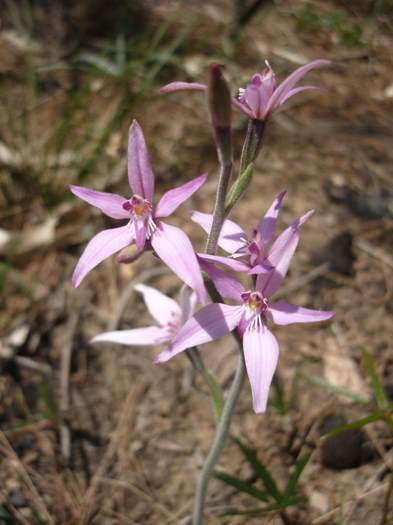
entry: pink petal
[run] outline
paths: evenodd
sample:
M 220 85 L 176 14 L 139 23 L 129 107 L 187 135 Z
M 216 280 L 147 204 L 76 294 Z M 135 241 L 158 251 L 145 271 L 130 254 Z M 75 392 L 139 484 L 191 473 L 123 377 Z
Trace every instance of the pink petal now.
M 199 258 L 208 262 L 213 262 L 221 265 L 230 270 L 237 272 L 249 272 L 250 268 L 249 265 L 237 259 L 226 257 L 202 253 L 198 253 L 198 258 Z
M 258 231 L 264 244 L 268 244 L 274 237 L 276 221 L 279 213 L 282 202 L 286 192 L 280 193 L 266 213 L 261 221 L 258 226 Z
M 269 390 L 273 376 L 277 366 L 279 354 L 279 347 L 276 338 L 263 324 L 259 329 L 246 330 L 243 337 L 243 344 L 246 367 L 252 391 L 253 405 L 254 411 L 258 414 L 266 411 Z
M 208 174 L 204 174 L 181 186 L 164 193 L 157 205 L 155 216 L 158 217 L 166 217 L 174 212 L 177 207 L 186 200 L 205 183 Z
M 301 67 L 296 70 L 283 81 L 277 88 L 274 92 L 269 101 L 268 105 L 266 109 L 265 116 L 279 107 L 282 100 L 293 87 L 310 71 L 317 68 L 329 65 L 331 62 L 328 60 L 319 59 L 311 62 Z
M 189 239 L 183 231 L 176 227 L 160 222 L 157 229 L 153 234 L 151 238 L 151 243 L 156 253 L 169 268 L 178 275 L 180 279 L 192 288 L 196 292 L 198 299 L 202 304 L 206 303 L 206 292 L 196 255 Z
M 102 261 L 108 257 L 133 243 L 133 235 L 128 225 L 122 227 L 105 230 L 100 232 L 91 239 L 80 258 L 74 271 L 72 279 L 72 283 L 74 287 L 78 286 L 86 275 L 89 272 Z
M 163 93 L 170 93 L 180 91 L 195 90 L 200 91 L 204 91 L 207 89 L 207 85 L 199 83 L 193 83 L 176 81 L 171 83 L 170 83 L 160 88 L 160 92 Z
M 130 187 L 134 193 L 142 197 L 152 203 L 154 188 L 154 177 L 150 162 L 144 137 L 141 127 L 136 120 L 134 120 L 129 131 L 128 156 L 128 175 Z
M 129 213 L 121 207 L 126 200 L 125 198 L 116 194 L 101 192 L 78 186 L 74 185 L 69 186 L 71 192 L 79 198 L 92 205 L 98 208 L 106 215 L 115 219 L 129 219 Z
M 138 221 L 134 221 L 134 225 L 133 223 L 135 234 L 135 242 L 138 253 L 142 252 L 144 249 L 146 241 L 146 238 L 147 230 L 144 224 L 142 224 Z
M 252 119 L 255 118 L 253 113 L 247 106 L 244 102 L 242 102 L 235 98 L 232 98 L 232 104 L 238 109 L 244 113 L 250 118 Z
M 258 275 L 256 286 L 259 291 L 263 292 L 264 296 L 268 297 L 275 293 L 288 272 L 289 266 L 299 241 L 299 227 L 313 214 L 313 210 L 310 210 L 285 230 L 281 234 L 274 243 L 267 258 L 266 263 L 271 265 L 274 269 L 270 272 Z
M 150 345 L 157 345 L 168 342 L 170 339 L 167 332 L 162 328 L 155 326 L 150 326 L 150 327 L 128 330 L 115 331 L 103 333 L 96 336 L 91 340 L 91 343 L 113 343 L 125 345 L 139 346 Z
M 273 266 L 267 263 L 262 263 L 256 265 L 250 269 L 248 273 L 251 275 L 254 275 L 267 274 L 273 270 L 275 270 Z
M 303 86 L 301 87 L 295 88 L 289 91 L 281 100 L 279 104 L 279 106 L 281 106 L 290 98 L 295 95 L 304 91 L 316 90 L 320 91 L 322 90 L 320 87 L 316 86 Z
M 296 323 L 313 323 L 327 320 L 334 316 L 336 312 L 330 311 L 322 311 L 305 308 L 290 304 L 282 301 L 270 305 L 267 311 L 267 315 L 275 324 L 282 325 L 286 325 Z
M 218 242 L 218 244 L 222 249 L 231 254 L 244 246 L 247 240 L 246 235 L 240 226 L 229 220 L 225 220 L 223 224 Z M 213 216 L 209 214 L 193 211 L 191 216 L 191 220 L 197 223 L 204 229 L 207 234 L 209 235 L 212 224 Z
M 138 284 L 134 288 L 143 295 L 143 299 L 148 309 L 151 314 L 161 326 L 163 326 L 169 323 L 178 323 L 181 316 L 181 311 L 179 305 L 172 299 L 154 288 L 142 284 Z
M 193 314 L 197 303 L 197 298 L 195 292 L 190 293 L 190 289 L 185 285 L 183 285 L 180 292 L 181 316 L 181 322 L 182 326 Z
M 260 88 L 251 83 L 247 85 L 244 93 L 243 98 L 246 103 L 251 110 L 253 115 L 253 118 L 258 119 L 263 113 L 264 108 L 263 101 L 261 97 Z
M 216 288 L 219 293 L 223 298 L 232 299 L 237 301 L 241 300 L 241 295 L 245 290 L 242 284 L 233 277 L 228 273 L 222 270 L 215 267 L 214 264 L 207 262 L 206 260 L 200 259 L 200 265 L 201 269 L 207 272 L 209 276 L 212 280 Z
M 170 346 L 157 356 L 155 363 L 161 363 L 167 361 L 182 351 L 193 346 L 200 345 L 214 340 L 230 332 L 237 326 L 242 310 L 241 306 L 233 306 L 217 303 L 205 307 L 188 320 L 186 324 L 182 327 L 177 336 Z

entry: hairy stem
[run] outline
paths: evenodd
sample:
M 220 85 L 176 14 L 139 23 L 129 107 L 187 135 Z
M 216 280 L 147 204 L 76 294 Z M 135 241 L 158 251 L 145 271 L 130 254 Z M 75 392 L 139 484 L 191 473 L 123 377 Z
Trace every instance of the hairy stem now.
M 214 209 L 212 226 L 208 238 L 206 248 L 206 253 L 211 254 L 215 254 L 220 233 L 225 217 L 225 205 L 229 182 L 232 171 L 232 161 L 221 165 Z
M 265 121 L 259 120 L 249 120 L 246 137 L 243 147 L 241 155 L 240 165 L 239 172 L 239 177 L 246 170 L 249 165 L 255 161 L 261 149 L 265 126 Z
M 203 466 L 197 485 L 193 514 L 192 525 L 201 525 L 203 522 L 203 513 L 207 490 L 208 481 L 224 445 L 225 439 L 228 433 L 229 428 L 233 412 L 243 384 L 245 376 L 245 364 L 243 355 L 241 352 L 235 375 L 229 391 L 228 396 L 225 402 L 221 418 L 216 430 L 214 440 Z

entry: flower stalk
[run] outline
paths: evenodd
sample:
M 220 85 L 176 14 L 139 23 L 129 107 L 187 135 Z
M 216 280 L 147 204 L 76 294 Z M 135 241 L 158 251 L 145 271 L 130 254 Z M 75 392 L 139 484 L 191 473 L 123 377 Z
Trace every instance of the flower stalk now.
M 228 188 L 233 166 L 232 157 L 231 122 L 231 98 L 229 86 L 223 76 L 219 65 L 213 64 L 210 69 L 209 82 L 207 88 L 209 113 L 214 135 L 220 167 L 220 171 L 213 214 L 213 221 L 211 230 L 206 245 L 206 252 L 209 254 L 215 254 L 220 233 L 225 217 L 225 205 Z
M 208 484 L 211 474 L 222 450 L 228 433 L 232 416 L 244 382 L 246 370 L 243 353 L 240 352 L 238 364 L 234 378 L 229 391 L 228 396 L 225 402 L 221 418 L 217 427 L 214 440 L 205 461 L 197 484 L 192 521 L 192 525 L 202 525 L 203 521 L 203 514 Z
M 262 147 L 264 133 L 266 121 L 260 120 L 250 119 L 248 123 L 246 138 L 242 149 L 239 172 L 239 177 L 242 175 L 249 165 L 255 161 Z

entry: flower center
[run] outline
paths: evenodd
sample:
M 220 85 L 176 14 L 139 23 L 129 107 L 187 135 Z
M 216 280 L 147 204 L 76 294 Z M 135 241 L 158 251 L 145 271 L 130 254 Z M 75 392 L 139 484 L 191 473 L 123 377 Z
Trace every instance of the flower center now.
M 261 293 L 257 291 L 251 292 L 246 292 L 242 294 L 242 299 L 247 311 L 250 316 L 257 315 L 265 312 L 268 307 L 267 297 L 266 299 Z
M 143 220 L 146 216 L 151 215 L 152 210 L 152 206 L 150 202 L 143 198 L 138 195 L 133 195 L 131 199 L 122 204 L 122 208 L 130 212 L 138 220 Z

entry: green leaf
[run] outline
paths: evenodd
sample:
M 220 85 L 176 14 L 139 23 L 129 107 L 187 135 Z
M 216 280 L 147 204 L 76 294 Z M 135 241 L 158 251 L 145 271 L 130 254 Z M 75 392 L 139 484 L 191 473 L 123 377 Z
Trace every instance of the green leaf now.
M 321 439 L 324 440 L 328 439 L 332 437 L 348 430 L 357 429 L 361 428 L 366 425 L 380 420 L 384 420 L 385 416 L 386 416 L 385 412 L 379 411 L 369 416 L 360 419 L 354 422 L 349 423 L 336 428 L 327 433 L 323 435 Z
M 301 374 L 301 377 L 312 383 L 322 387 L 332 392 L 333 393 L 347 397 L 358 403 L 365 405 L 369 405 L 369 400 L 362 396 L 349 390 L 334 386 L 322 377 L 318 376 L 309 376 Z
M 2 524 L 7 525 L 20 525 L 20 522 L 13 517 L 4 505 L 0 505 L 0 519 Z
M 240 174 L 238 178 L 232 186 L 227 198 L 227 202 L 225 210 L 226 215 L 231 211 L 234 206 L 246 190 L 251 181 L 254 165 L 253 163 L 250 163 L 244 171 Z
M 381 410 L 385 410 L 389 405 L 389 401 L 386 396 L 383 386 L 377 373 L 374 364 L 372 357 L 366 349 L 362 349 L 362 354 L 363 360 L 368 374 L 371 380 L 372 386 L 377 404 Z
M 206 372 L 205 377 L 208 387 L 212 397 L 214 408 L 215 414 L 217 421 L 220 421 L 224 405 L 224 395 L 222 389 L 220 385 L 216 380 L 213 374 Z
M 286 501 L 291 498 L 297 487 L 298 482 L 301 475 L 311 456 L 311 452 L 307 452 L 301 457 L 297 459 L 295 464 L 295 468 L 288 482 L 283 495 L 283 499 Z
M 285 397 L 281 382 L 279 377 L 277 372 L 273 378 L 272 386 L 275 393 L 274 397 L 270 396 L 269 405 L 275 408 L 277 412 L 281 415 L 285 415 L 290 407 L 290 402 L 287 403 Z
M 250 464 L 254 472 L 261 480 L 267 491 L 272 497 L 276 502 L 280 503 L 282 499 L 282 496 L 275 482 L 271 476 L 266 468 L 261 464 L 257 458 L 255 450 L 251 449 L 246 445 L 238 438 L 233 438 Z
M 50 418 L 55 419 L 58 415 L 59 411 L 57 402 L 56 397 L 48 382 L 44 379 L 38 386 L 39 396 L 46 406 Z
M 234 476 L 221 472 L 215 472 L 215 477 L 219 479 L 228 485 L 233 487 L 239 491 L 247 494 L 261 501 L 265 502 L 269 502 L 269 496 L 264 492 L 256 488 L 250 483 L 242 480 Z

